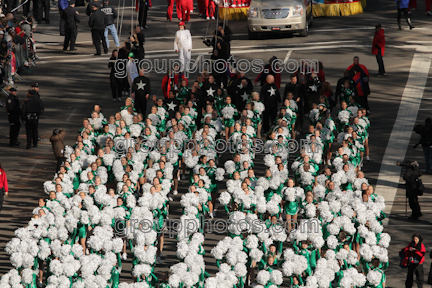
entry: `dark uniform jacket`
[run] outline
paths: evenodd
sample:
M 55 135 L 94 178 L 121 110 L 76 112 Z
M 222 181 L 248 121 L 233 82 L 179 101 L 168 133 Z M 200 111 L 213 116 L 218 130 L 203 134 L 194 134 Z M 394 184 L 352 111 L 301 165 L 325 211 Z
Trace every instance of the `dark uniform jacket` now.
M 107 26 L 113 24 L 114 24 L 114 20 L 118 17 L 118 14 L 116 10 L 108 4 L 104 4 L 101 10 L 106 16 L 106 20 L 107 20 L 106 24 Z
M 97 9 L 91 15 L 88 23 L 91 28 L 95 30 L 104 30 L 107 25 L 106 24 L 106 19 L 105 15 L 101 10 Z
M 43 111 L 43 107 L 42 102 L 36 95 L 28 97 L 24 102 L 23 100 L 21 113 L 23 121 L 24 120 L 29 119 L 29 117 L 38 117 Z
M 73 7 L 69 6 L 63 10 L 62 15 L 61 15 L 64 20 L 66 24 L 66 27 L 71 28 L 75 28 L 76 26 L 80 21 L 80 16 L 77 10 Z
M 9 116 L 20 116 L 21 114 L 21 110 L 19 100 L 17 96 L 10 94 L 7 99 L 6 102 L 6 110 Z
M 271 84 L 267 83 L 266 84 L 262 86 L 260 93 L 260 99 L 263 103 L 265 105 L 266 109 L 270 108 L 277 109 L 278 105 L 281 101 L 280 93 L 278 88 L 276 84 L 274 83 Z

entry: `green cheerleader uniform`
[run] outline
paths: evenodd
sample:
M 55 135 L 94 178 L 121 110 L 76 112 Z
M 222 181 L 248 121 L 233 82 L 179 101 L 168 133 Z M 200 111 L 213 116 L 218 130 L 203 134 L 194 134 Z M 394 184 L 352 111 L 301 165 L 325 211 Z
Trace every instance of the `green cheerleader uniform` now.
M 180 101 L 181 104 L 185 104 L 185 99 L 189 98 L 189 94 L 190 92 L 189 88 L 185 86 L 186 87 L 181 87 L 177 94 L 175 98 Z
M 207 167 L 206 172 L 207 176 L 209 177 L 211 181 L 210 188 L 210 193 L 215 194 L 219 193 L 218 192 L 218 183 L 216 179 L 215 178 L 215 173 L 217 168 L 215 167 Z
M 299 212 L 298 211 L 301 204 L 300 201 L 297 196 L 295 201 L 290 201 L 286 200 L 286 201 L 284 204 L 284 212 L 289 215 L 295 215 Z
M 223 119 L 223 123 L 225 127 L 226 128 L 233 127 L 235 123 L 235 119 L 234 118 L 238 116 L 238 113 L 236 108 L 235 105 L 231 104 L 227 104 L 220 110 L 222 110 L 226 107 L 233 107 L 234 109 L 234 113 L 232 118 L 230 119 Z

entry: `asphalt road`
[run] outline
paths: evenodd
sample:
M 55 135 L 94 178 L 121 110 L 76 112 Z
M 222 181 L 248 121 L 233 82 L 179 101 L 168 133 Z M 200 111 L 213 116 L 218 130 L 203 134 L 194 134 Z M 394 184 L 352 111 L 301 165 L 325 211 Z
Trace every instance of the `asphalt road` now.
M 7 115 L 3 109 L 0 113 L 0 126 L 2 131 L 0 141 L 0 160 L 8 175 L 10 183 L 10 195 L 5 200 L 4 207 L 0 214 L 0 275 L 12 268 L 3 247 L 13 236 L 13 231 L 27 224 L 39 197 L 45 197 L 41 183 L 53 177 L 55 161 L 48 138 L 56 127 L 67 131 L 66 143 L 73 144 L 82 120 L 90 115 L 94 104 L 100 104 L 105 115 L 113 115 L 122 105 L 112 101 L 109 83 L 108 55 L 94 57 L 95 50 L 91 43 L 91 37 L 83 7 L 78 7 L 82 18 L 77 41 L 77 52 L 62 52 L 63 37 L 59 36 L 58 29 L 59 14 L 55 8 L 51 9 L 51 25 L 40 24 L 35 34 L 39 58 L 38 67 L 33 69 L 29 75 L 23 75 L 25 83 L 17 82 L 18 94 L 22 101 L 31 83 L 38 82 L 46 110 L 40 121 L 39 132 L 43 139 L 36 149 L 26 150 L 24 143 L 18 148 L 9 148 Z M 371 95 L 370 162 L 366 163 L 363 169 L 367 178 L 375 185 L 379 176 L 381 165 L 400 107 L 401 96 L 404 92 L 415 53 L 431 52 L 432 19 L 424 15 L 424 3 L 419 3 L 419 10 L 413 12 L 413 24 L 417 27 L 411 31 L 404 27 L 403 31 L 397 30 L 395 6 L 393 1 L 374 0 L 369 2 L 363 14 L 348 17 L 316 18 L 307 38 L 285 35 L 273 35 L 264 39 L 252 41 L 247 40 L 247 27 L 245 21 L 229 21 L 228 25 L 233 29 L 232 53 L 239 59 L 262 59 L 265 63 L 273 55 L 281 59 L 312 59 L 323 61 L 327 81 L 335 88 L 336 83 L 356 55 L 360 57 L 360 62 L 368 68 L 371 74 L 377 73 L 376 59 L 370 53 L 375 24 L 381 23 L 386 33 L 387 47 L 384 59 L 387 76 L 378 78 L 370 77 Z M 398 267 L 398 251 L 406 245 L 414 232 L 422 232 L 428 252 L 432 244 L 428 237 L 432 234 L 432 175 L 423 175 L 423 181 L 427 189 L 421 201 L 424 216 L 417 222 L 408 222 L 405 210 L 404 188 L 401 179 L 394 202 L 386 202 L 393 205 L 387 230 L 393 238 L 389 253 L 391 264 L 387 271 L 387 287 L 404 287 L 405 272 Z M 155 0 L 153 9 L 149 11 L 149 28 L 145 30 L 146 38 L 146 58 L 151 59 L 174 59 L 173 40 L 177 27 L 177 22 L 166 22 L 165 17 L 166 2 Z M 207 58 L 209 49 L 201 42 L 209 25 L 207 35 L 214 30 L 218 22 L 199 19 L 197 13 L 193 13 L 191 23 L 187 25 L 193 36 L 193 59 L 202 54 Z M 431 80 L 428 75 L 426 86 L 419 110 L 410 111 L 417 114 L 417 122 L 422 122 L 429 115 L 432 107 Z M 222 236 L 212 234 L 206 236 L 205 246 L 207 253 L 205 259 L 209 272 L 215 273 L 215 263 L 209 252 Z M 177 261 L 173 254 L 176 250 L 175 239 L 167 239 L 163 265 L 156 272 L 166 269 Z M 411 148 L 418 140 L 418 136 L 413 133 L 405 159 L 415 160 L 424 163 L 420 146 L 416 151 Z M 131 7 L 125 9 L 121 39 L 125 40 L 130 31 Z M 147 76 L 152 80 L 153 94 L 161 96 L 160 84 L 164 74 L 151 73 Z M 171 210 L 172 217 L 178 217 L 180 210 L 177 196 Z M 129 280 L 129 266 L 125 265 L 121 280 Z M 25 130 L 23 125 L 20 132 L 20 142 L 25 143 Z M 283 87 L 289 80 L 289 74 L 285 72 L 282 76 Z M 425 263 L 426 275 L 431 261 L 427 259 Z M 247 73 L 248 78 L 255 78 L 257 74 Z M 183 191 L 186 186 L 183 180 L 180 186 Z M 117 7 L 118 1 L 112 1 L 111 5 Z M 411 77 L 419 77 L 413 72 Z M 111 40 L 111 49 L 115 46 Z M 220 212 L 217 217 L 225 215 Z

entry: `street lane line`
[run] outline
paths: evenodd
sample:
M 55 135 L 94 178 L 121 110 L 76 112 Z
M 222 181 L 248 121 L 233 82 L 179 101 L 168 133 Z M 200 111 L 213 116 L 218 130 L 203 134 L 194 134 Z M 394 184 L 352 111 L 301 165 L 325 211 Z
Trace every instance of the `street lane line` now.
M 71 113 L 66 120 L 66 122 L 69 122 L 71 118 L 74 114 L 77 108 L 74 108 L 74 109 Z
M 285 64 L 285 62 L 286 64 L 289 59 L 291 55 L 292 51 L 293 50 L 289 50 L 285 58 L 283 63 Z
M 408 79 L 401 99 L 399 109 L 396 120 L 394 124 L 382 162 L 376 188 L 377 193 L 385 198 L 386 202 L 386 207 L 384 211 L 388 217 L 382 223 L 387 226 L 392 209 L 394 200 L 396 195 L 401 175 L 401 166 L 397 166 L 396 162 L 404 160 L 411 136 L 423 95 L 428 76 L 429 70 L 431 63 L 432 54 L 428 53 L 421 53 L 415 52 L 413 58 Z

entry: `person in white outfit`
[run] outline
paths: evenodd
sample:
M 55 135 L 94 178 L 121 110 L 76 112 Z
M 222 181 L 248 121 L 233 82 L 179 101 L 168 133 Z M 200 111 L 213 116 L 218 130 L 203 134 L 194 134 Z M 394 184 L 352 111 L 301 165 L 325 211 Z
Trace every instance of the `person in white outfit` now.
M 174 49 L 178 54 L 179 52 L 179 59 L 181 63 L 181 67 L 182 71 L 184 71 L 189 68 L 188 67 L 188 63 L 189 63 L 191 59 L 192 41 L 191 35 L 189 30 L 185 29 L 185 24 L 182 20 L 179 24 L 179 30 L 175 33 Z

